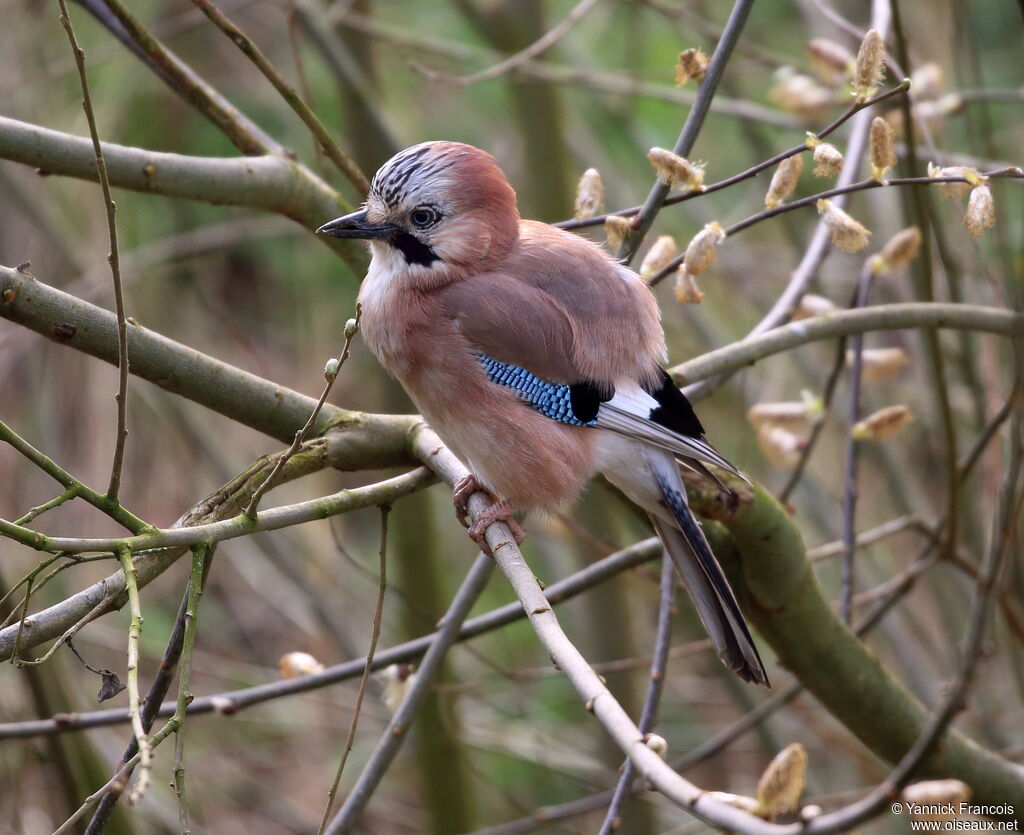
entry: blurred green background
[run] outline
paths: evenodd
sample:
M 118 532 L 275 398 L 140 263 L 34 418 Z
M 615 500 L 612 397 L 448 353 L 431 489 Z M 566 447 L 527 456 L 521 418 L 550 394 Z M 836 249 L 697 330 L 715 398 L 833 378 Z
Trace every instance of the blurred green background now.
M 601 2 L 551 49 L 508 76 L 466 87 L 436 76 L 473 73 L 531 42 L 570 12 L 565 0 L 340 0 L 330 6 L 230 0 L 220 7 L 257 42 L 286 78 L 306 89 L 317 113 L 369 174 L 398 148 L 437 137 L 469 142 L 493 153 L 518 191 L 522 215 L 551 221 L 572 217 L 575 182 L 587 167 L 601 170 L 610 209 L 639 204 L 653 182 L 647 149 L 673 146 L 694 90 L 672 85 L 677 53 L 693 45 L 711 53 L 731 5 L 721 0 Z M 281 217 L 118 190 L 116 196 L 128 314 L 159 333 L 315 397 L 324 362 L 339 349 L 360 278 L 309 232 Z M 528 625 L 519 623 L 456 648 L 418 726 L 363 819 L 365 833 L 470 832 L 613 786 L 621 757 L 541 651 Z M 379 513 L 369 509 L 333 520 L 233 541 L 221 547 L 202 607 L 193 691 L 201 696 L 274 679 L 281 654 L 301 649 L 328 665 L 364 654 L 372 615 Z M 187 763 L 195 830 L 220 834 L 307 832 L 314 829 L 350 722 L 355 682 L 247 709 L 234 717 L 201 716 L 188 724 Z M 984 170 L 1022 162 L 1021 7 L 1011 2 L 900 2 L 913 70 L 933 61 L 943 70 L 941 93 L 967 91 L 958 108 L 927 123 L 947 165 L 967 157 Z M 707 162 L 707 182 L 724 178 L 801 141 L 841 113 L 848 98 L 841 86 L 827 86 L 830 104 L 805 111 L 781 108 L 771 90 L 792 71 L 813 75 L 804 48 L 812 37 L 828 37 L 855 51 L 858 42 L 810 0 L 756 4 L 691 157 Z M 116 370 L 0 321 L 0 417 L 87 484 L 105 484 L 112 450 Z M 163 527 L 277 443 L 144 382 L 131 382 L 124 500 L 136 514 Z M 105 221 L 98 187 L 0 162 L 0 264 L 29 262 L 38 279 L 112 308 Z M 740 338 L 770 308 L 801 256 L 817 215 L 807 208 L 754 227 L 721 247 L 717 264 L 701 278 L 703 305 L 679 305 L 668 281 L 658 288 L 673 363 Z M 906 402 L 918 418 L 900 437 L 864 452 L 859 528 L 909 514 L 933 521 L 942 512 L 943 449 L 918 333 L 869 335 L 867 345 L 906 347 L 912 367 L 864 392 L 864 411 Z M 85 51 L 99 129 L 105 141 L 191 155 L 237 156 L 229 141 L 128 52 L 79 5 L 71 11 Z M 792 740 L 809 749 L 809 801 L 831 809 L 859 795 L 887 770 L 806 696 L 686 775 L 703 787 L 750 795 L 770 757 Z M 453 517 L 448 490 L 437 487 L 399 503 L 392 515 L 389 589 L 381 647 L 427 632 L 443 612 L 475 552 Z M 74 736 L 0 742 L 0 832 L 46 834 L 106 778 L 129 737 L 123 725 Z M 132 7 L 152 31 L 243 111 L 356 203 L 358 195 L 314 150 L 309 133 L 239 50 L 186 1 L 147 2 Z M 0 52 L 0 114 L 86 136 L 78 79 L 54 3 L 0 0 L 7 22 Z M 657 567 L 630 572 L 558 609 L 571 636 L 592 663 L 617 662 L 604 674 L 634 716 L 644 694 L 658 598 Z M 929 706 L 951 673 L 971 583 L 952 566 L 939 566 L 869 642 L 884 662 Z M 700 645 L 701 628 L 681 595 L 659 730 L 677 755 L 707 738 L 769 695 L 741 685 Z M 777 489 L 787 476 L 767 463 L 744 416 L 750 404 L 820 392 L 835 350 L 818 343 L 743 371 L 698 408 L 713 443 L 748 474 Z M 1024 190 L 1012 182 L 995 187 L 1000 223 L 979 246 L 963 231 L 955 202 L 934 206 L 953 261 L 936 264 L 937 296 L 1003 305 L 1021 286 Z M 566 516 L 530 518 L 526 554 L 538 576 L 549 583 L 649 533 L 605 487 L 596 484 Z M 1024 655 L 1007 613 L 1019 612 L 1019 554 L 994 635 L 1000 663 L 983 664 L 964 727 L 986 746 L 1024 756 Z M 1002 344 L 947 335 L 941 337 L 962 450 L 1006 396 L 1009 364 Z M 31 676 L 10 666 L 0 672 L 0 721 L 94 709 L 95 679 L 64 651 Z M 843 423 L 833 418 L 791 505 L 808 545 L 832 541 L 840 532 Z M 813 290 L 845 305 L 864 257 L 909 222 L 905 194 L 892 189 L 856 194 L 850 211 L 874 231 L 873 246 L 858 256 L 831 254 Z M 761 209 L 767 173 L 743 184 L 663 211 L 653 231 L 684 243 L 710 219 L 730 224 Z M 341 407 L 376 412 L 408 412 L 412 405 L 358 341 L 331 397 Z M 187 576 L 183 561 L 143 594 L 145 679 L 154 672 Z M 177 832 L 169 750 L 159 750 L 155 785 L 138 808 L 119 811 L 108 832 Z M 998 454 L 986 458 L 962 497 L 963 548 L 974 561 L 981 555 L 999 475 Z M 12 518 L 52 496 L 46 478 L 4 447 L 0 452 L 0 516 Z M 910 564 L 923 540 L 910 529 L 861 552 L 859 588 L 873 587 Z M 89 625 L 75 643 L 92 666 L 123 669 L 127 611 Z M 654 795 L 628 805 L 624 833 L 687 832 L 704 829 Z M 286 503 L 377 479 L 380 474 L 325 472 L 273 492 L 269 503 Z M 373 683 L 343 785 L 351 785 L 389 715 Z M 46 515 L 42 530 L 83 536 L 113 534 L 110 521 L 75 503 Z M 57 601 L 109 572 L 103 563 L 63 573 L 36 605 Z M 36 564 L 33 552 L 0 541 L 0 585 L 9 585 Z M 536 832 L 595 832 L 601 811 L 533 827 Z M 914 299 L 914 282 L 907 275 L 877 285 L 876 302 Z M 862 30 L 868 25 L 868 3 L 828 4 Z M 503 581 L 494 580 L 476 612 L 513 600 Z M 820 579 L 834 593 L 839 567 L 823 560 Z M 906 822 L 882 820 L 866 831 L 905 831 Z M 827 188 L 806 171 L 799 194 Z M 784 685 L 787 674 L 769 662 L 772 680 Z

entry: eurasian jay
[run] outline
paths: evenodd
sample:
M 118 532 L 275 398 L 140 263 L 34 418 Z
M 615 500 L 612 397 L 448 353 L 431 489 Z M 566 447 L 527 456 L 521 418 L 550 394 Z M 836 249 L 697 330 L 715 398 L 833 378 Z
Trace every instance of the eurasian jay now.
M 646 512 L 679 572 L 721 659 L 744 680 L 768 685 L 767 675 L 729 584 L 687 502 L 680 465 L 713 477 L 706 464 L 739 474 L 706 440 L 703 428 L 688 401 L 658 363 L 668 359 L 658 306 L 647 283 L 592 242 L 543 223 L 520 219 L 513 189 L 491 155 L 466 144 L 441 141 L 419 144 L 397 154 L 376 172 L 363 209 L 324 224 L 318 231 L 334 237 L 368 239 L 373 256 L 359 295 L 364 340 L 388 372 L 400 381 L 424 417 L 472 474 L 454 492 L 460 519 L 470 494 L 481 488 L 495 496 L 495 504 L 468 529 L 479 543 L 487 526 L 497 519 L 507 521 L 520 541 L 523 535 L 511 512 L 552 507 L 572 499 L 599 472 Z

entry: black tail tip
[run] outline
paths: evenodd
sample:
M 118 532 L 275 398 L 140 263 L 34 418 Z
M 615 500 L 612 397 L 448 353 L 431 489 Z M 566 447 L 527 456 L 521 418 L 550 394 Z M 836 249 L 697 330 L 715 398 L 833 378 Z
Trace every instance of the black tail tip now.
M 745 659 L 738 664 L 727 664 L 742 680 L 748 683 L 764 686 L 768 689 L 772 687 L 762 663 L 752 664 Z

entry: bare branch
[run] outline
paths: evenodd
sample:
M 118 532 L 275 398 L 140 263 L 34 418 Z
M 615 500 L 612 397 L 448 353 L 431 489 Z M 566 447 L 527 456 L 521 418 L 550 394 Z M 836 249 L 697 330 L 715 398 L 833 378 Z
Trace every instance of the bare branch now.
M 378 593 L 372 622 L 370 642 L 353 710 L 353 714 L 341 758 L 329 793 L 326 807 L 318 831 L 318 835 L 323 832 L 330 818 L 336 795 L 347 760 L 353 745 L 363 700 L 373 665 L 374 656 L 380 633 L 387 580 L 386 566 L 389 505 L 381 505 L 381 527 L 378 569 Z
M 83 98 L 82 102 L 88 124 L 93 150 L 97 175 L 101 187 L 106 216 L 110 250 L 108 256 L 113 285 L 118 328 L 118 355 L 119 383 L 116 397 L 117 409 L 117 420 L 114 450 L 107 496 L 111 503 L 117 502 L 120 485 L 127 431 L 127 388 L 129 369 L 127 350 L 127 327 L 122 288 L 116 222 L 115 217 L 116 207 L 113 200 L 89 89 L 85 65 L 85 53 L 80 47 L 69 15 L 66 0 L 58 0 L 61 13 L 60 19 L 68 37 L 78 72 Z
M 328 218 L 351 210 L 351 205 L 312 172 L 295 162 L 279 155 L 233 158 L 196 157 L 160 152 L 103 142 L 101 146 L 111 186 L 135 191 L 212 203 L 262 209 L 289 217 L 310 230 L 315 230 Z M 38 168 L 42 173 L 60 175 L 95 181 L 97 176 L 91 140 L 0 116 L 0 157 Z M 325 237 L 325 242 L 361 277 L 366 255 L 359 248 L 351 245 L 338 245 Z
M 1008 336 L 1020 336 L 1024 331 L 1024 315 L 999 308 L 939 303 L 915 303 L 885 305 L 837 312 L 789 324 L 707 353 L 669 369 L 678 384 L 690 383 L 737 370 L 772 355 L 810 342 L 878 330 L 894 330 L 906 328 L 946 328 L 972 330 Z
M 530 45 L 483 70 L 463 76 L 451 76 L 433 71 L 428 71 L 431 78 L 466 86 L 497 78 L 514 70 L 549 49 L 568 33 L 572 27 L 596 5 L 597 0 L 579 0 L 566 17 Z
M 257 67 L 309 129 L 329 158 L 348 179 L 361 195 L 365 195 L 369 188 L 369 180 L 356 163 L 345 151 L 295 89 L 285 81 L 256 45 L 209 0 L 193 0 L 194 4 L 220 29 L 224 32 Z
M 324 831 L 330 835 L 351 832 L 407 735 L 418 707 L 440 669 L 448 651 L 455 641 L 462 623 L 486 586 L 494 570 L 494 561 L 481 553 L 477 557 L 441 622 L 441 627 L 417 670 L 415 680 L 406 693 L 381 736 L 380 742 L 338 813 Z
M 706 117 L 719 83 L 746 22 L 753 0 L 736 0 L 719 41 L 711 57 L 706 74 L 698 91 L 697 98 L 689 112 L 679 136 L 673 148 L 675 154 L 685 157 L 689 154 Z M 632 230 L 619 248 L 618 257 L 629 262 L 652 225 L 670 190 L 669 184 L 657 179 L 640 211 L 633 222 Z

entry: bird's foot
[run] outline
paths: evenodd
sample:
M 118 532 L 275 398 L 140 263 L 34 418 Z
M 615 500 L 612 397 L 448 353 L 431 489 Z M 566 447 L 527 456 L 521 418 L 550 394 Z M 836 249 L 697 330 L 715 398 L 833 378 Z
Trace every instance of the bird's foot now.
M 467 474 L 455 484 L 453 492 L 453 502 L 457 518 L 464 527 L 469 528 L 470 524 L 468 506 L 469 499 L 476 492 L 490 493 L 484 489 L 473 474 Z M 492 495 L 492 499 L 497 500 Z
M 497 501 L 476 517 L 472 525 L 468 526 L 468 534 L 484 553 L 493 557 L 493 553 L 485 538 L 486 530 L 495 522 L 502 521 L 509 527 L 516 544 L 521 544 L 526 538 L 526 533 L 518 521 L 514 518 L 512 504 L 507 501 Z

